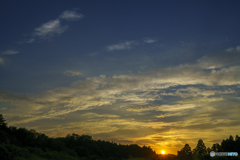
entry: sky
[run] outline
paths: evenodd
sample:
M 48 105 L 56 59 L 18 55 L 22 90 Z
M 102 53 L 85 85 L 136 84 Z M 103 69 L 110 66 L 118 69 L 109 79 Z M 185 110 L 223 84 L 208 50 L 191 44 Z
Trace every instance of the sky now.
M 219 143 L 231 135 L 235 136 L 240 133 L 240 21 L 239 0 L 228 1 L 218 0 L 176 1 L 116 0 L 61 0 L 57 1 L 37 0 L 9 0 L 1 3 L 0 18 L 0 112 L 7 121 L 9 126 L 24 127 L 28 129 L 34 129 L 51 137 L 63 137 L 70 133 L 91 135 L 95 139 L 107 140 L 123 144 L 134 144 L 150 146 L 159 154 L 161 150 L 165 150 L 167 154 L 176 154 L 187 142 L 193 150 L 201 138 L 207 147 L 211 147 L 213 143 Z

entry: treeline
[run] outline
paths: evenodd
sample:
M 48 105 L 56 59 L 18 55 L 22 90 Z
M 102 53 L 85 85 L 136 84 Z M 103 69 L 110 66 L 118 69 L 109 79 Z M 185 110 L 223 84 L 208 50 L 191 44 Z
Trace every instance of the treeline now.
M 192 150 L 188 143 L 175 155 L 159 155 L 154 152 L 150 147 L 145 146 L 141 147 L 135 144 L 127 145 L 123 145 L 112 142 L 101 140 L 94 140 L 91 136 L 87 135 L 69 134 L 65 137 L 51 138 L 45 135 L 46 134 L 39 133 L 32 129 L 30 130 L 24 128 L 8 127 L 2 115 L 0 113 L 0 160 L 240 160 L 240 156 L 236 157 L 210 157 L 210 151 L 221 152 L 238 152 L 240 155 L 240 138 L 237 134 L 234 139 L 232 135 L 227 139 L 222 141 L 220 145 L 217 143 L 213 144 L 211 148 L 207 148 L 201 139 L 198 142 L 196 147 Z
M 55 138 L 51 138 L 45 135 L 46 134 L 39 133 L 32 129 L 30 130 L 24 128 L 8 127 L 2 115 L 0 113 L 0 160 L 26 160 L 24 159 L 33 160 L 44 160 L 48 159 L 61 160 L 119 160 L 135 158 L 154 159 L 158 156 L 150 147 L 145 146 L 141 147 L 135 144 L 127 145 L 123 145 L 112 142 L 99 140 L 94 140 L 91 136 L 87 135 L 69 134 L 65 137 Z
M 221 144 L 217 143 L 213 144 L 211 148 L 206 148 L 205 143 L 204 145 L 203 140 L 200 139 L 195 149 L 191 150 L 191 147 L 187 144 L 179 151 L 178 152 L 177 159 L 180 160 L 196 160 L 194 159 L 207 160 L 213 159 L 216 160 L 240 160 L 240 156 L 236 157 L 232 157 L 228 156 L 223 157 L 218 156 L 210 157 L 210 153 L 211 151 L 218 152 L 238 152 L 239 155 L 240 153 L 240 138 L 237 134 L 235 138 L 235 139 L 230 135 L 231 136 L 227 139 L 222 141 Z

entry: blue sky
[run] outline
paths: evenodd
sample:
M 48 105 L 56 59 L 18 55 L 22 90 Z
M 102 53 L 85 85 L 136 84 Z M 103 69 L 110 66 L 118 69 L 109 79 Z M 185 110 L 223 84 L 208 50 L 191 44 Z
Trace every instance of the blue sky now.
M 213 143 L 219 142 L 230 135 L 234 136 L 239 133 L 239 124 L 240 78 L 240 20 L 239 1 L 146 1 L 140 0 L 124 1 L 94 0 L 82 1 L 46 1 L 42 0 L 30 1 L 20 1 L 12 0 L 2 2 L 0 13 L 0 111 L 7 120 L 9 125 L 30 128 L 54 137 L 61 136 L 74 132 L 78 134 L 89 134 L 96 138 L 114 141 L 125 144 L 135 143 L 141 145 L 149 145 L 159 154 L 161 149 L 174 154 L 188 142 L 193 149 L 200 137 L 210 148 Z

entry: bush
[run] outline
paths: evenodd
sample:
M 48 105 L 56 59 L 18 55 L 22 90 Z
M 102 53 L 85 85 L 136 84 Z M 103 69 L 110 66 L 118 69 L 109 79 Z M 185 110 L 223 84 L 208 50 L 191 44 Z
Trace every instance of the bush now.
M 0 145 L 0 157 L 3 159 L 11 159 L 11 152 L 9 152 L 9 151 L 6 147 L 5 149 L 5 145 Z

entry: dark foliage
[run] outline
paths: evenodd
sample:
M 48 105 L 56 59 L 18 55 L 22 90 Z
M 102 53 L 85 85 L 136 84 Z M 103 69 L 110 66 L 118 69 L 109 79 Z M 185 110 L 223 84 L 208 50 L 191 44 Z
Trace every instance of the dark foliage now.
M 191 150 L 191 146 L 190 148 L 189 144 L 187 144 L 183 147 L 185 148 L 183 148 L 179 151 L 178 152 L 178 158 L 181 160 L 183 159 L 184 160 L 186 159 L 191 160 L 193 159 L 192 151 Z
M 0 130 L 2 130 L 6 131 L 7 127 L 7 123 L 5 123 L 5 119 L 3 117 L 1 113 L 0 115 Z
M 210 151 L 221 152 L 236 152 L 240 153 L 240 137 L 237 135 L 235 139 L 230 135 L 229 139 L 223 140 L 221 144 L 216 143 L 210 148 L 206 148 L 206 147 L 201 139 L 199 140 L 197 145 L 193 151 L 191 151 L 191 147 L 187 144 L 179 151 L 177 156 L 173 155 L 157 155 L 149 146 L 145 146 L 141 147 L 136 144 L 127 145 L 123 145 L 112 142 L 101 140 L 93 140 L 92 136 L 86 135 L 80 135 L 73 133 L 69 134 L 65 137 L 54 138 L 50 138 L 44 134 L 36 132 L 35 130 L 29 130 L 24 128 L 8 127 L 2 115 L 0 113 L 0 160 L 12 160 L 10 159 L 19 160 L 57 160 L 55 159 L 62 160 L 128 160 L 126 159 L 133 160 L 159 160 L 163 159 L 168 160 L 192 160 L 196 159 L 203 160 L 211 160 L 209 159 L 218 160 L 224 159 L 231 160 L 240 160 L 240 157 L 210 157 Z
M 205 144 L 204 144 L 202 139 L 199 140 L 197 145 L 195 149 L 191 152 L 191 149 L 189 145 L 187 143 L 184 148 L 183 148 L 179 151 L 177 156 L 178 160 L 189 160 L 193 159 L 204 160 L 240 160 L 240 156 L 234 157 L 229 156 L 225 157 L 223 156 L 219 156 L 211 157 L 210 154 L 211 151 L 218 152 L 238 152 L 239 155 L 240 151 L 240 138 L 237 134 L 235 139 L 235 141 L 231 135 L 230 135 L 229 139 L 223 140 L 221 144 L 216 143 L 210 148 L 206 148 Z
M 198 142 L 197 146 L 196 147 L 193 151 L 194 154 L 198 154 L 202 155 L 203 154 L 207 154 L 207 152 L 205 144 L 204 144 L 202 139 L 201 138 Z
M 65 137 L 54 138 L 50 138 L 44 134 L 36 132 L 35 130 L 29 130 L 25 128 L 8 127 L 2 115 L 0 113 L 0 159 L 15 159 L 19 158 L 32 159 L 82 159 L 90 160 L 92 159 L 105 160 L 118 160 L 127 159 L 130 155 L 134 158 L 146 158 L 157 157 L 157 154 L 149 147 L 145 146 L 141 147 L 137 145 L 123 145 L 112 142 L 99 140 L 93 140 L 91 136 L 87 135 L 80 135 L 73 133 L 69 134 Z
M 238 152 L 240 155 L 240 138 L 237 134 L 235 140 L 234 139 L 232 135 L 229 135 L 231 136 L 227 139 L 222 141 L 220 149 L 220 151 L 225 152 Z

